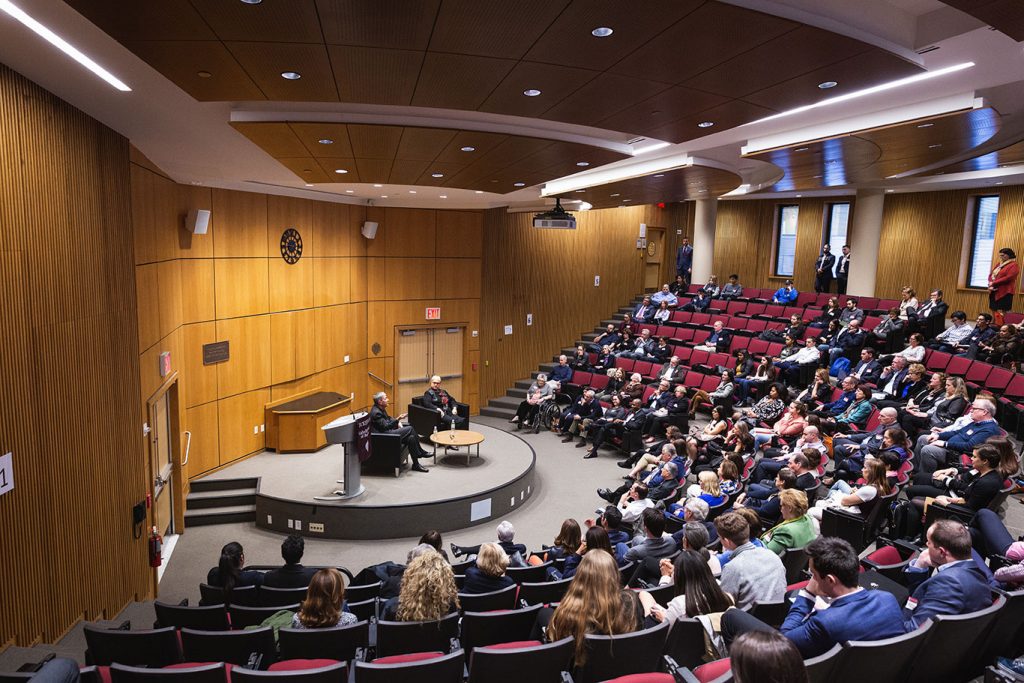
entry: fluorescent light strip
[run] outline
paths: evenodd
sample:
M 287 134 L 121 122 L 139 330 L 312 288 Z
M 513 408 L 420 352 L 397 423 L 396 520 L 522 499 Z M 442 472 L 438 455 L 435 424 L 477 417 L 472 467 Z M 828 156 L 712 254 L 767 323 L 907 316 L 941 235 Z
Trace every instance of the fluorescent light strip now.
M 16 6 L 8 0 L 0 0 L 0 9 L 27 27 L 118 90 L 125 92 L 130 92 L 131 88 L 72 45 Z
M 634 156 L 637 156 L 668 147 L 672 143 L 666 142 L 660 142 L 638 149 L 634 150 L 630 153 Z
M 897 80 L 820 101 L 816 103 L 796 108 L 760 119 L 744 125 L 751 125 L 790 116 L 819 108 L 830 106 L 844 102 L 942 76 L 975 66 L 975 62 L 965 62 L 959 64 Z
M 550 181 L 543 186 L 541 193 L 543 197 L 565 194 L 573 191 L 663 172 L 693 165 L 693 159 L 688 155 L 682 154 L 639 162 L 615 168 L 601 168 Z

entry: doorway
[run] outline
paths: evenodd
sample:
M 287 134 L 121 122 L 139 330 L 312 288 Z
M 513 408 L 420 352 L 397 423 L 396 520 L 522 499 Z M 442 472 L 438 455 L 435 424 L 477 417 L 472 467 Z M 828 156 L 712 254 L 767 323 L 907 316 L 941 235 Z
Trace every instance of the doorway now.
M 149 431 L 148 436 L 150 487 L 152 506 L 151 523 L 163 537 L 176 533 L 175 517 L 176 508 L 175 493 L 175 483 L 181 474 L 178 462 L 179 445 L 177 412 L 178 408 L 178 389 L 176 374 L 171 376 L 147 402 Z
M 403 413 L 413 397 L 422 395 L 429 387 L 429 378 L 433 375 L 441 376 L 445 390 L 457 400 L 462 400 L 463 376 L 463 351 L 464 327 L 449 327 L 419 328 L 401 328 L 396 330 L 396 390 L 395 403 L 402 408 L 395 411 Z
M 645 255 L 644 278 L 644 290 L 658 290 L 665 282 L 662 271 L 665 258 L 665 241 L 666 229 L 662 227 L 655 227 L 647 226 L 647 247 Z

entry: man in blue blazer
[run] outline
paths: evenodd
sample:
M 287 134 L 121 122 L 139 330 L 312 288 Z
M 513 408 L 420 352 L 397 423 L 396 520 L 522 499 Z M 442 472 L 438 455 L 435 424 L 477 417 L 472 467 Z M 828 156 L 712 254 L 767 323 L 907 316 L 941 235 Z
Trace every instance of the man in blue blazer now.
M 805 588 L 801 589 L 780 629 L 796 646 L 805 659 L 822 654 L 838 643 L 854 640 L 880 640 L 906 633 L 900 606 L 893 594 L 880 590 L 865 590 L 858 585 L 859 565 L 857 554 L 848 542 L 836 537 L 819 537 L 808 545 L 806 551 L 810 558 L 809 564 L 812 578 Z M 730 609 L 725 612 L 722 619 L 723 636 L 727 644 L 742 633 L 751 630 L 771 630 L 767 625 L 742 610 Z M 827 609 L 818 609 L 818 603 L 827 604 Z
M 946 467 L 950 460 L 962 453 L 969 453 L 977 446 L 992 437 L 1000 435 L 1002 431 L 995 419 L 996 407 L 991 401 L 979 397 L 974 400 L 970 409 L 971 421 L 959 429 L 948 429 L 942 432 L 925 434 L 919 437 L 917 444 L 918 472 L 931 473 L 938 469 Z
M 855 378 L 848 376 L 841 381 L 840 386 L 842 392 L 839 397 L 834 401 L 824 404 L 812 412 L 822 417 L 833 417 L 842 414 L 849 406 L 853 401 L 855 397 L 855 391 L 859 381 Z
M 905 571 L 909 587 L 914 590 L 904 610 L 905 626 L 908 632 L 921 626 L 928 618 L 938 615 L 964 614 L 984 609 L 992 604 L 993 599 L 990 587 L 989 575 L 975 561 L 972 555 L 971 538 L 968 529 L 959 521 L 943 519 L 934 522 L 927 532 L 927 549 Z M 934 573 L 927 579 L 929 568 L 935 568 Z

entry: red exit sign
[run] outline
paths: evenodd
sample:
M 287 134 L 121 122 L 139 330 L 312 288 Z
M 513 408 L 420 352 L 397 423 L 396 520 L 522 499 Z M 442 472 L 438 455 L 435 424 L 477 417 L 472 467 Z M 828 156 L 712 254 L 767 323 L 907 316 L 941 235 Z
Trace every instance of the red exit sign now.
M 426 313 L 426 320 L 441 320 L 441 307 L 428 307 L 425 309 Z

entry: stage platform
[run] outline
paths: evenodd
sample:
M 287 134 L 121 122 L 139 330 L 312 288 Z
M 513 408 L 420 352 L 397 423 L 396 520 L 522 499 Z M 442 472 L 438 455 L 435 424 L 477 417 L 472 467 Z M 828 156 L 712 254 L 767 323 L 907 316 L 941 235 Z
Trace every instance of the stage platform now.
M 532 494 L 536 455 L 532 447 L 518 436 L 474 422 L 470 428 L 486 436 L 477 458 L 475 447 L 467 465 L 466 448 L 445 455 L 439 448 L 436 465 L 432 457 L 421 461 L 431 472 L 427 473 L 404 471 L 399 478 L 384 474 L 362 473 L 363 494 L 357 498 L 336 502 L 317 501 L 313 497 L 328 495 L 341 485 L 334 483 L 342 476 L 342 446 L 331 446 L 315 453 L 286 453 L 264 452 L 198 480 L 258 478 L 256 501 L 256 527 L 278 532 L 333 539 L 365 539 L 419 536 L 426 528 L 449 531 L 491 521 L 522 505 Z M 432 452 L 429 442 L 423 448 Z

